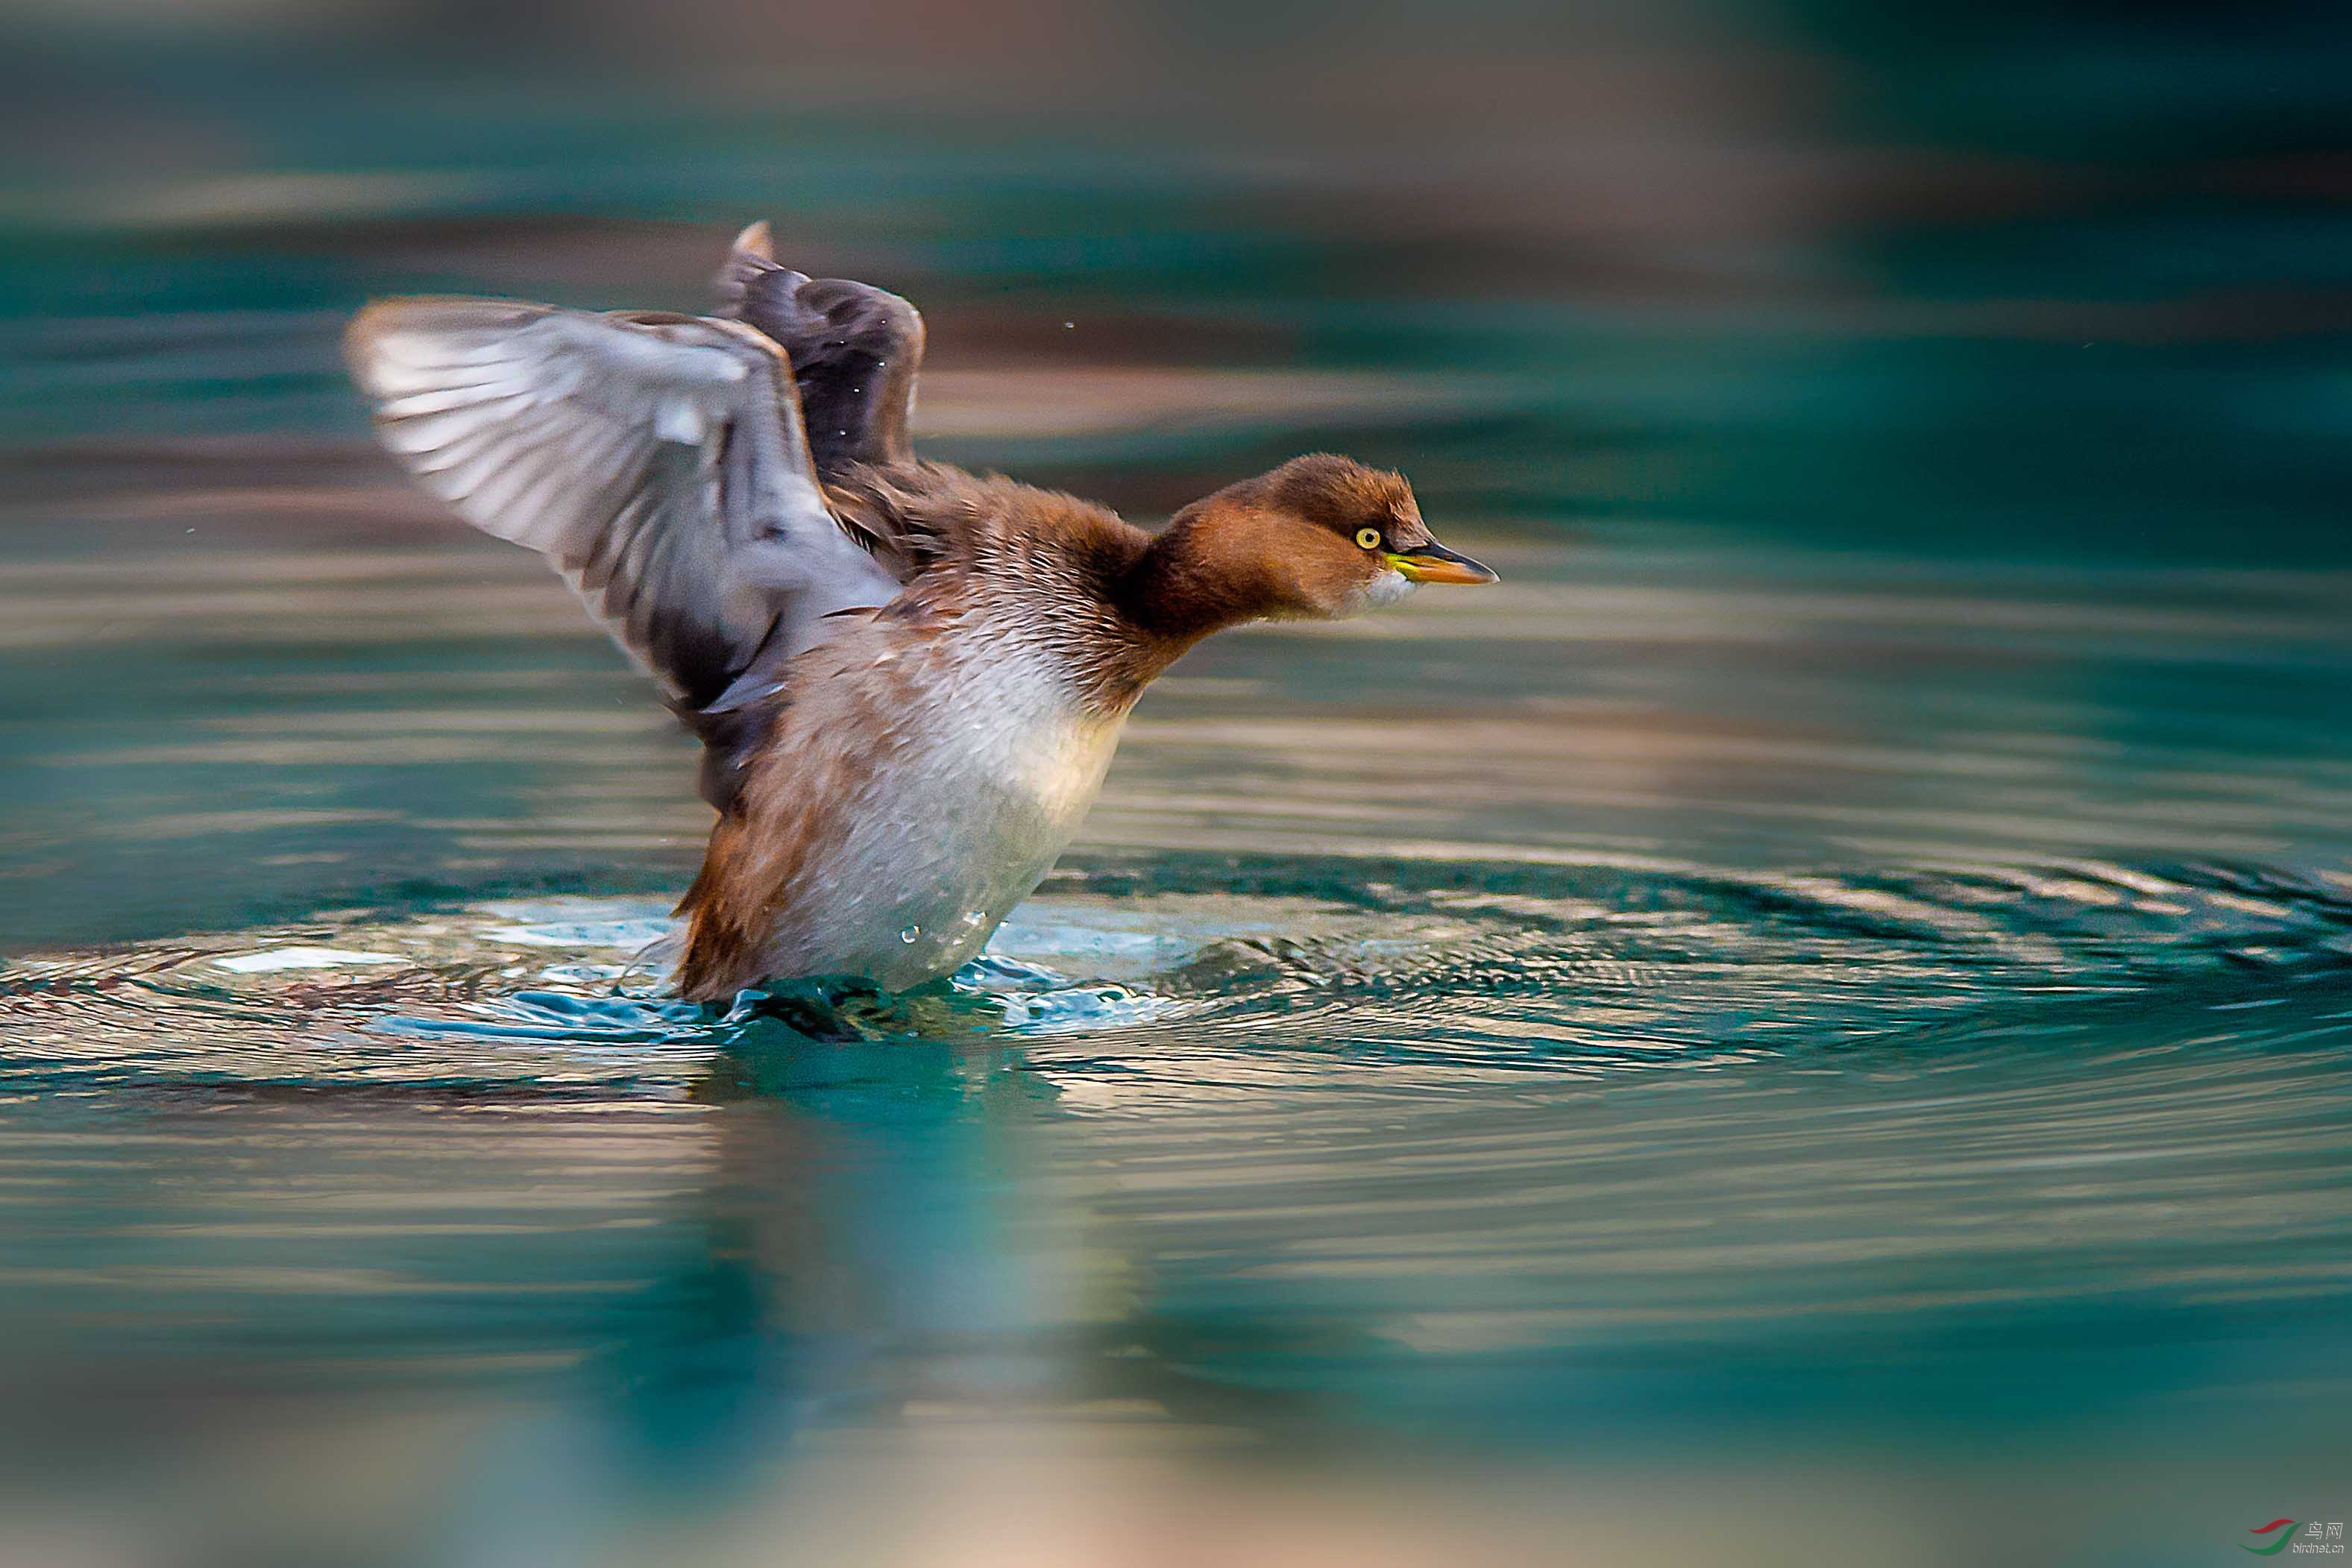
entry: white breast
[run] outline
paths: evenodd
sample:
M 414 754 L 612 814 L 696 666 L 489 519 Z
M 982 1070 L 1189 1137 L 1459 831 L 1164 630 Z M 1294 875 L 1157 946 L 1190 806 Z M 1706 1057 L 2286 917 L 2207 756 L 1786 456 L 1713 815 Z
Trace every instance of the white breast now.
M 778 914 L 766 951 L 770 973 L 793 975 L 856 974 L 898 990 L 950 971 L 974 955 L 1016 904 L 1032 891 L 1075 833 L 1102 782 L 1124 721 L 1087 712 L 1053 672 L 1016 654 L 965 667 L 908 723 L 875 769 L 849 831 L 801 871 Z

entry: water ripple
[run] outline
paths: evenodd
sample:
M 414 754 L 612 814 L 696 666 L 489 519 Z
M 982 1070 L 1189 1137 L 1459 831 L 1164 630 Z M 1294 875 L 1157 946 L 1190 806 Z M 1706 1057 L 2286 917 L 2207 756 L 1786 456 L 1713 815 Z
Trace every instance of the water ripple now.
M 1864 875 L 1732 873 L 1711 868 L 1528 863 L 1507 855 L 1485 862 L 1338 862 L 1296 857 L 1154 857 L 1145 869 L 1111 860 L 1064 874 L 949 986 L 896 1003 L 781 988 L 721 1011 L 666 998 L 645 952 L 671 929 L 660 904 L 633 899 L 500 901 L 430 914 L 350 915 L 330 922 L 88 953 L 24 956 L 0 973 L 0 1014 L 11 1045 L 5 1076 L 18 1082 L 211 1082 L 637 1085 L 681 1093 L 754 1022 L 824 1038 L 1081 1038 L 1094 1058 L 1151 1056 L 1175 1086 L 1243 1053 L 1258 1059 L 1235 1082 L 1281 1074 L 1287 1056 L 1539 1074 L 1724 1065 L 1757 1055 L 1927 1040 L 1947 1028 L 2063 1028 L 2062 1008 L 2261 974 L 2332 983 L 2352 960 L 2352 894 L 2339 881 L 2254 865 L 2136 867 L 2074 862 L 2032 867 L 1930 865 Z M 2256 997 L 2216 1037 L 2238 1039 L 2265 1028 Z

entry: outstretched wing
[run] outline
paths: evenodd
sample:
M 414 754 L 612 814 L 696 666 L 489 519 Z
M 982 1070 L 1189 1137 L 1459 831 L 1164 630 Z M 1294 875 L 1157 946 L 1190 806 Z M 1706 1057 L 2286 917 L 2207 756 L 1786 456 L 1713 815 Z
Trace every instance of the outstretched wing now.
M 782 347 L 793 369 L 815 472 L 827 482 L 852 464 L 903 464 L 912 459 L 909 428 L 916 382 L 925 344 L 922 317 L 908 301 L 874 287 L 846 279 L 814 279 L 774 262 L 766 224 L 758 222 L 740 234 L 716 281 L 723 313 L 743 321 Z
M 544 554 L 622 646 L 662 684 L 672 705 L 719 750 L 740 726 L 716 717 L 773 688 L 782 662 L 822 638 L 826 614 L 887 602 L 900 587 L 829 515 L 811 466 L 791 381 L 773 345 L 735 322 L 656 313 L 594 314 L 501 300 L 428 298 L 376 302 L 352 321 L 345 343 L 352 372 L 373 403 L 379 437 L 420 483 L 477 528 Z

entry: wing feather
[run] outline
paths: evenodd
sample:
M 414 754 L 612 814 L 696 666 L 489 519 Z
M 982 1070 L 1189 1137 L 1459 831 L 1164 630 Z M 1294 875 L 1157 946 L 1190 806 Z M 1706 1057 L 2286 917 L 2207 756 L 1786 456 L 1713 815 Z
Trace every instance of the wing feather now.
M 488 298 L 412 298 L 375 303 L 352 322 L 345 345 L 354 377 L 372 402 L 382 442 L 422 486 L 477 528 L 543 554 L 629 653 L 661 682 L 672 704 L 688 716 L 821 639 L 824 616 L 894 598 L 899 582 L 842 529 L 826 508 L 810 456 L 788 362 L 760 335 L 736 322 L 651 313 L 595 314 Z
M 925 345 L 923 318 L 908 300 L 876 287 L 848 279 L 814 278 L 774 262 L 766 224 L 755 224 L 740 235 L 715 281 L 723 314 L 746 323 L 783 348 L 795 376 L 815 472 L 828 483 L 854 464 L 903 465 L 913 461 L 910 427 L 917 380 Z

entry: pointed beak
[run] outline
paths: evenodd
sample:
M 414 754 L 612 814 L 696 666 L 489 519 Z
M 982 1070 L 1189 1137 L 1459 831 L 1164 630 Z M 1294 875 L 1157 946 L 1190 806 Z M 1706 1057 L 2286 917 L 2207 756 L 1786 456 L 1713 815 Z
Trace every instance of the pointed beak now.
M 1496 572 L 1480 563 L 1433 541 L 1406 551 L 1386 553 L 1384 559 L 1390 566 L 1412 582 L 1468 585 L 1489 584 L 1499 580 Z

